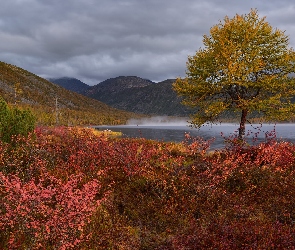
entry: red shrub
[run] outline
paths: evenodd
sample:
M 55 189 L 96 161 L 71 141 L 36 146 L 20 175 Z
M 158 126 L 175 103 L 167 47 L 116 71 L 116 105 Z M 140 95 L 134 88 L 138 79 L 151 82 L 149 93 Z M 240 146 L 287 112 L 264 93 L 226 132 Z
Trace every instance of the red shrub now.
M 81 184 L 82 175 L 72 176 L 70 181 L 64 183 L 52 176 L 48 175 L 40 177 L 38 181 L 32 180 L 26 183 L 22 183 L 21 179 L 14 175 L 6 176 L 0 173 L 1 193 L 1 198 L 3 202 L 1 206 L 1 211 L 0 228 L 7 238 L 9 249 L 24 247 L 34 249 L 45 248 L 49 246 L 61 249 L 67 249 L 75 247 L 90 237 L 89 233 L 84 233 L 83 229 L 89 222 L 91 216 L 101 201 L 96 199 L 96 195 L 99 190 L 99 184 L 95 179 L 85 184 Z

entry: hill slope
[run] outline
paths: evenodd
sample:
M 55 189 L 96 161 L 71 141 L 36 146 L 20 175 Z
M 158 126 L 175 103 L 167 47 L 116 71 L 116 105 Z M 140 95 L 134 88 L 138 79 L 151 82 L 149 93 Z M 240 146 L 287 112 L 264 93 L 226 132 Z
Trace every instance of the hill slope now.
M 81 124 L 79 125 L 93 124 L 97 125 L 102 124 L 124 124 L 128 119 L 139 116 L 131 113 L 113 108 L 101 102 L 65 89 L 19 67 L 2 62 L 0 62 L 0 95 L 10 104 L 25 108 L 31 108 L 36 115 L 39 123 L 46 124 L 59 124 L 72 125 Z

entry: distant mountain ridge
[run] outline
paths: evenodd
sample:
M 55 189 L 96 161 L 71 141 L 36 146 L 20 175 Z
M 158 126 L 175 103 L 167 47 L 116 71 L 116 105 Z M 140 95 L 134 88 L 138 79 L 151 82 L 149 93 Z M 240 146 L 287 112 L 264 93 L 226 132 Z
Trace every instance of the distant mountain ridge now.
M 81 89 L 77 89 L 76 91 L 86 96 L 100 101 L 115 108 L 131 112 L 149 115 L 187 116 L 193 112 L 189 109 L 181 104 L 181 98 L 172 90 L 172 85 L 175 79 L 168 79 L 158 83 L 135 76 L 121 76 L 108 79 L 96 85 L 92 86 L 86 85 L 90 87 L 85 89 L 84 84 L 80 84 Z M 70 81 L 66 78 L 66 84 L 63 83 L 63 77 L 55 81 L 55 82 L 69 88 Z M 73 85 L 77 83 L 77 79 L 73 80 Z
M 65 77 L 61 77 L 63 78 L 50 78 L 47 80 L 58 85 L 62 87 L 71 91 L 73 91 L 81 94 L 82 93 L 87 90 L 90 86 L 75 78 Z
M 109 90 L 119 91 L 130 88 L 138 88 L 147 86 L 154 83 L 152 81 L 135 76 L 119 76 L 117 77 L 108 79 L 98 84 L 91 87 L 92 90 L 100 90 L 104 88 L 108 89 Z

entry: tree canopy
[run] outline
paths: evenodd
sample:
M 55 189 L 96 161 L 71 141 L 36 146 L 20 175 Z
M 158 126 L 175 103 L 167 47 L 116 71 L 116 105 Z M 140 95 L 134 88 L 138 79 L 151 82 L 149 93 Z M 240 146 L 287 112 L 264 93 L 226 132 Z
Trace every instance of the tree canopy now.
M 289 47 L 289 38 L 284 31 L 272 28 L 265 18 L 259 18 L 257 10 L 251 10 L 249 14 L 235 16 L 231 19 L 227 16 L 221 21 L 210 29 L 210 35 L 203 35 L 204 48 L 200 48 L 195 55 L 188 57 L 186 77 L 183 79 L 179 78 L 174 85 L 174 90 L 180 95 L 184 97 L 183 103 L 196 109 L 195 113 L 192 117 L 192 122 L 195 126 L 199 127 L 206 122 L 215 122 L 228 111 L 241 113 L 239 135 L 242 139 L 245 132 L 245 125 L 248 115 L 255 112 L 265 119 L 275 121 L 288 119 L 295 113 L 295 106 L 290 99 L 295 96 L 295 81 L 294 77 L 295 67 L 295 54 L 293 49 Z

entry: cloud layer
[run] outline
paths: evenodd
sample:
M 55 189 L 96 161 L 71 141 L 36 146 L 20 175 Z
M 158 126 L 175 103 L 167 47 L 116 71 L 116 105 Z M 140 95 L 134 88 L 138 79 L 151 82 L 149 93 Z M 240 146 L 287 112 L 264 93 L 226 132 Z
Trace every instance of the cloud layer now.
M 295 4 L 293 0 L 268 1 L 258 0 L 239 1 L 233 0 L 171 0 L 167 1 L 151 0 L 49 0 L 12 0 L 1 3 L 0 14 L 0 60 L 19 66 L 45 78 L 66 76 L 75 77 L 90 85 L 96 84 L 108 78 L 124 75 L 134 75 L 156 81 L 160 81 L 185 75 L 187 56 L 192 54 L 202 46 L 202 35 L 208 34 L 210 27 L 216 24 L 226 16 L 233 17 L 236 13 L 247 14 L 251 8 L 257 8 L 261 17 L 266 16 L 268 21 L 272 26 L 286 31 L 286 35 L 290 35 L 290 45 L 295 48 Z

